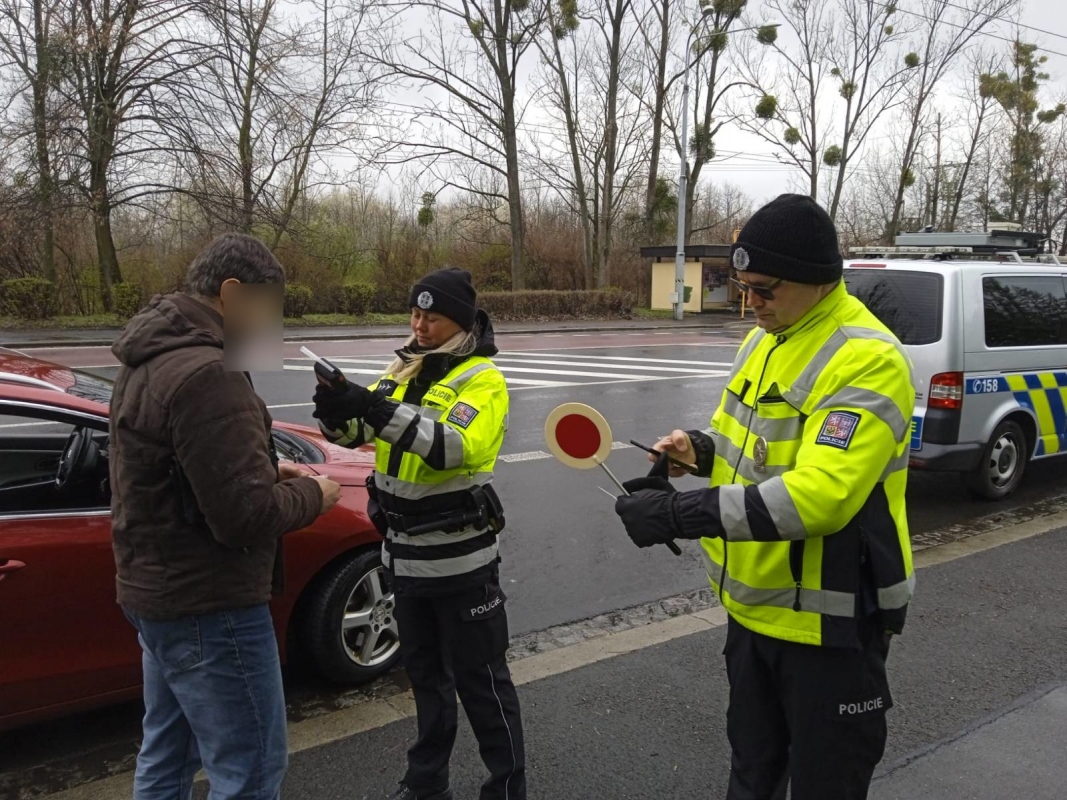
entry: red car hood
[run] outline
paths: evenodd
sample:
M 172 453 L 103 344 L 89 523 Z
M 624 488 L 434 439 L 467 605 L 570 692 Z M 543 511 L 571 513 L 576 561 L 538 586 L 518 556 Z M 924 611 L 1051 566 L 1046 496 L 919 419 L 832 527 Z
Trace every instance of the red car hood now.
M 366 477 L 374 470 L 375 457 L 373 445 L 365 445 L 356 449 L 350 449 L 332 444 L 326 440 L 318 430 L 307 426 L 275 421 L 274 427 L 291 433 L 309 441 L 325 454 L 326 462 L 322 464 L 312 464 L 302 465 L 318 474 L 327 476 L 344 486 L 365 486 Z

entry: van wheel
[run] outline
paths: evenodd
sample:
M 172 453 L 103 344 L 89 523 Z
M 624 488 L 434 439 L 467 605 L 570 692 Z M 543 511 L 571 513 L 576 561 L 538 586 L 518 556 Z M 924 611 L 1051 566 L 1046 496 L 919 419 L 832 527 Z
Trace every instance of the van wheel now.
M 980 498 L 991 500 L 1000 500 L 1005 498 L 1016 490 L 1024 474 L 1030 453 L 1029 443 L 1023 430 L 1015 421 L 1005 420 L 998 425 L 983 451 L 979 464 L 973 471 L 965 475 L 965 485 L 972 494 Z
M 354 556 L 338 565 L 320 581 L 315 594 L 308 605 L 303 627 L 303 637 L 314 666 L 326 679 L 343 684 L 364 683 L 390 670 L 400 659 L 400 646 L 395 611 L 395 598 L 378 551 L 369 551 Z

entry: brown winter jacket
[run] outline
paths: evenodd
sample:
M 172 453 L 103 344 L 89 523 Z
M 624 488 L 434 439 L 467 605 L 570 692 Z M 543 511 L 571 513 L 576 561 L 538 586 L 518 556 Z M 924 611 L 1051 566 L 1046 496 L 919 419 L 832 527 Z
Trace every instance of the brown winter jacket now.
M 157 297 L 129 323 L 111 349 L 121 363 L 110 410 L 110 475 L 112 491 L 113 545 L 116 562 L 118 602 L 136 615 L 151 619 L 169 619 L 267 603 L 280 573 L 280 536 L 315 521 L 323 498 L 318 484 L 308 477 L 280 482 L 270 437 L 271 417 L 245 373 L 223 370 L 222 315 L 183 293 Z

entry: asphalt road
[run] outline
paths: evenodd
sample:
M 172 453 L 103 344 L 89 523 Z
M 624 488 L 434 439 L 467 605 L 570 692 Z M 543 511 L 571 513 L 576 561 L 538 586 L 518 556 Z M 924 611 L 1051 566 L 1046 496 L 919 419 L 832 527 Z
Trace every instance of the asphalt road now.
M 602 471 L 574 471 L 545 456 L 544 419 L 560 402 L 581 401 L 598 408 L 610 422 L 615 441 L 651 441 L 674 427 L 704 427 L 719 398 L 737 345 L 736 333 L 712 330 L 683 332 L 614 332 L 500 336 L 500 363 L 512 389 L 510 427 L 497 473 L 497 487 L 507 506 L 508 528 L 501 542 L 513 635 L 518 636 L 665 598 L 690 594 L 708 585 L 700 561 L 691 546 L 678 559 L 660 548 L 641 551 L 630 544 L 599 487 L 612 488 Z M 0 796 L 30 797 L 127 769 L 139 735 L 136 704 L 0 737 Z M 694 636 L 635 657 L 649 662 L 628 677 L 622 659 L 574 691 L 593 692 L 592 686 L 614 686 L 622 693 L 605 705 L 627 707 L 649 693 L 649 683 L 637 674 L 663 657 L 680 666 L 667 669 L 681 682 L 684 664 L 702 660 L 713 679 L 688 706 L 706 722 L 714 756 L 693 781 L 719 781 L 726 754 L 719 725 L 724 698 L 716 635 L 696 641 Z M 995 506 L 971 500 L 955 476 L 911 473 L 909 489 L 909 523 L 918 535 L 988 515 L 1027 507 L 1062 492 L 1067 474 L 1066 460 L 1034 468 L 1016 497 Z M 387 758 L 390 771 L 402 754 L 400 747 L 411 725 L 408 720 L 357 738 L 295 757 L 290 795 L 313 797 L 342 796 L 318 787 L 315 775 L 334 776 L 326 767 L 340 759 Z M 256 386 L 277 419 L 310 424 L 312 375 L 296 344 L 286 348 L 286 370 L 254 375 Z M 401 342 L 395 340 L 307 343 L 346 370 L 352 378 L 370 382 Z M 526 702 L 534 720 L 573 727 L 607 711 L 599 704 L 535 683 Z M 114 374 L 114 360 L 105 347 L 42 350 L 39 355 L 106 375 Z M 968 639 L 956 637 L 948 619 L 941 621 L 949 634 L 946 664 L 963 663 L 951 679 L 967 684 L 976 673 Z M 289 681 L 293 715 L 332 702 L 329 691 L 298 677 Z M 541 775 L 569 775 L 565 755 L 546 733 L 533 734 Z M 940 726 L 917 721 L 904 748 L 958 722 L 949 705 L 924 696 Z M 608 465 L 623 479 L 646 472 L 645 455 L 631 447 L 614 451 Z M 647 731 L 625 729 L 612 732 L 622 755 Z M 605 793 L 604 797 L 653 797 L 659 780 L 652 769 L 647 788 L 635 793 Z M 404 684 L 396 674 L 363 693 L 388 692 Z M 676 701 L 663 700 L 661 727 L 670 727 Z M 467 741 L 463 762 L 472 776 L 478 766 Z M 377 797 L 367 783 L 366 795 L 353 784 L 347 797 Z M 579 795 L 538 792 L 535 796 L 575 797 Z M 710 796 L 664 791 L 665 796 Z M 559 686 L 578 679 L 572 672 Z M 935 613 L 936 604 L 918 613 Z

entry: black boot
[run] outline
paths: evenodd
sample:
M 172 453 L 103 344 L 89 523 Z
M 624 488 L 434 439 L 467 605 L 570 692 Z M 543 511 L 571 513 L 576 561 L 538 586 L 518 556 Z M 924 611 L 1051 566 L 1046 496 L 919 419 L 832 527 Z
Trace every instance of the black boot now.
M 443 791 L 430 794 L 419 794 L 408 786 L 402 783 L 399 789 L 395 794 L 391 795 L 390 800 L 453 800 L 453 794 L 451 789 L 447 788 Z

